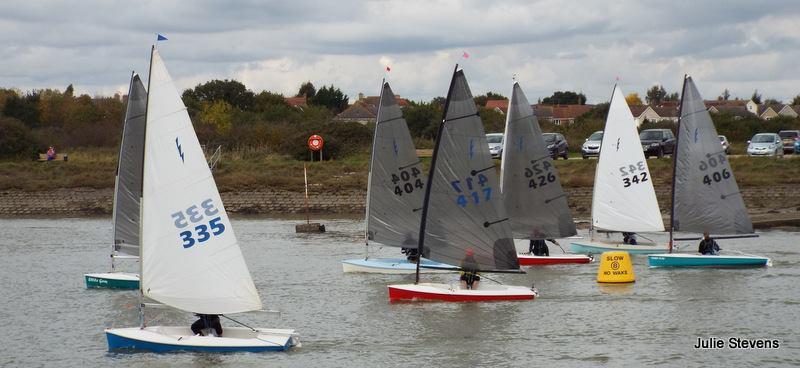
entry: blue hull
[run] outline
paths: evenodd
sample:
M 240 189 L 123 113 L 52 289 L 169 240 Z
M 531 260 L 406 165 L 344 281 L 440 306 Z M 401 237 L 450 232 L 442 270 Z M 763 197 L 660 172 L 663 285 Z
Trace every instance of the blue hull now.
M 768 265 L 769 259 L 764 257 L 752 256 L 730 256 L 708 255 L 703 256 L 697 255 L 691 255 L 679 256 L 666 254 L 648 255 L 648 263 L 650 267 L 759 267 Z
M 292 347 L 292 339 L 288 339 L 286 345 L 282 346 L 244 347 L 216 347 L 176 345 L 155 343 L 127 338 L 106 332 L 109 349 L 109 351 L 140 351 L 159 352 L 194 351 L 219 353 L 242 352 L 284 351 Z
M 588 243 L 582 243 L 570 242 L 572 253 L 587 254 L 601 254 L 610 251 L 624 251 L 633 254 L 654 254 L 663 253 L 667 251 L 666 247 L 653 245 L 638 245 L 614 244 L 603 245 L 595 243 L 590 244 Z

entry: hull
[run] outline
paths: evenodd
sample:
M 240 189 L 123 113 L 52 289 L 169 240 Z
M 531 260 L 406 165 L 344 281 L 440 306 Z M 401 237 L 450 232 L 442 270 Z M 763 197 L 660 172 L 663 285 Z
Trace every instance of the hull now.
M 493 285 L 488 285 L 481 283 L 478 289 L 461 289 L 459 284 L 420 283 L 416 284 L 388 285 L 390 301 L 436 301 L 459 302 L 498 301 L 533 300 L 538 294 L 536 291 L 530 288 L 519 286 Z
M 113 273 L 99 273 L 85 274 L 85 279 L 86 287 L 90 289 L 95 288 L 124 289 L 139 289 L 139 274 L 118 272 Z
M 226 327 L 223 331 L 224 337 L 204 336 L 193 335 L 189 327 L 173 326 L 150 326 L 142 329 L 138 327 L 129 328 L 105 329 L 109 351 L 127 350 L 157 352 L 184 351 L 196 351 L 220 353 L 229 352 L 250 352 L 281 351 L 300 346 L 298 338 L 294 330 L 272 329 L 259 329 L 255 332 L 247 328 L 235 327 Z
M 527 254 L 518 254 L 519 264 L 522 266 L 549 265 L 560 264 L 583 264 L 592 262 L 593 258 L 591 255 L 579 254 L 565 254 L 553 256 L 538 256 Z
M 342 261 L 343 272 L 348 273 L 369 273 L 392 274 L 414 274 L 416 271 L 416 264 L 409 261 L 405 258 L 377 258 L 373 259 L 351 259 Z M 422 265 L 425 266 L 451 268 L 455 269 L 453 271 L 427 268 L 420 268 L 420 273 L 444 273 L 457 271 L 457 267 L 429 260 L 422 258 Z
M 575 253 L 588 254 L 600 254 L 609 251 L 624 251 L 633 254 L 652 254 L 665 253 L 668 249 L 666 244 L 662 245 L 658 245 L 654 244 L 650 245 L 633 245 L 618 243 L 588 242 L 571 242 L 571 251 Z
M 747 267 L 759 267 L 771 265 L 771 262 L 769 258 L 757 256 L 708 255 L 690 254 L 679 254 L 674 253 L 670 254 L 656 254 L 648 256 L 648 263 L 650 267 Z

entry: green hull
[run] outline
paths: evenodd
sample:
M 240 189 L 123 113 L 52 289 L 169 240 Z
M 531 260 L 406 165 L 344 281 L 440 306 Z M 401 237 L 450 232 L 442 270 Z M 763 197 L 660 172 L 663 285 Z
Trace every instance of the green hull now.
M 85 275 L 86 287 L 90 289 L 95 288 L 122 289 L 139 289 L 139 280 L 124 280 L 116 279 L 108 277 L 100 277 L 89 275 Z

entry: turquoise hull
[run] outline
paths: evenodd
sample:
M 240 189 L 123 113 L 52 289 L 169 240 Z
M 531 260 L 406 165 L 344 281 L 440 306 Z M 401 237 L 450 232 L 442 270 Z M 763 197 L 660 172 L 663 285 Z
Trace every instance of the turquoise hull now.
M 139 280 L 122 279 L 113 277 L 114 276 L 105 277 L 96 275 L 86 274 L 85 279 L 86 287 L 90 289 L 96 288 L 119 289 L 139 289 Z
M 639 245 L 617 244 L 571 242 L 570 244 L 572 253 L 587 254 L 601 254 L 610 251 L 624 251 L 630 254 L 654 254 L 663 253 L 667 251 L 666 245 Z
M 736 256 L 714 255 L 673 254 L 656 254 L 648 256 L 648 263 L 650 267 L 729 267 L 733 268 L 740 267 L 760 267 L 770 265 L 770 259 L 765 257 L 753 256 Z

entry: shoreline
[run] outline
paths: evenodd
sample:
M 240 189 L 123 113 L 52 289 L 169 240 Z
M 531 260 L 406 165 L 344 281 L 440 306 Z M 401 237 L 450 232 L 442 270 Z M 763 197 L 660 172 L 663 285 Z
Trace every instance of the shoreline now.
M 73 188 L 60 188 L 44 191 L 0 190 L 0 218 L 70 218 L 107 217 L 111 215 L 113 195 L 113 189 Z M 743 187 L 741 191 L 755 228 L 800 227 L 800 184 L 783 184 L 767 187 Z M 305 219 L 306 208 L 303 193 L 279 190 L 229 191 L 220 193 L 227 211 L 234 218 L 258 217 L 265 218 Z M 309 214 L 312 219 L 359 218 L 364 217 L 366 190 L 339 190 L 309 194 Z M 593 191 L 591 187 L 565 188 L 573 215 L 578 226 L 587 226 L 591 213 L 591 197 Z M 669 206 L 669 189 L 657 186 L 656 193 L 663 213 Z M 664 213 L 665 225 L 669 222 L 668 213 Z

